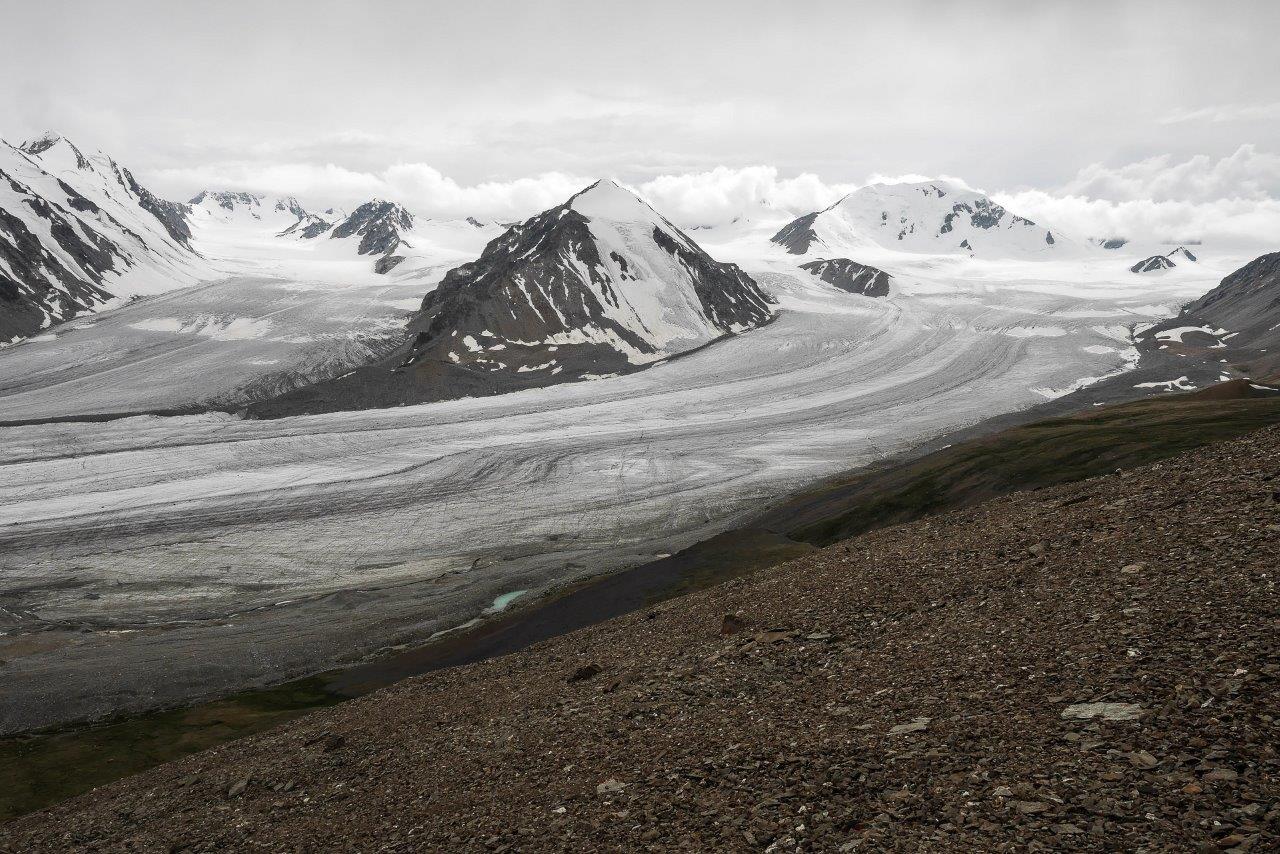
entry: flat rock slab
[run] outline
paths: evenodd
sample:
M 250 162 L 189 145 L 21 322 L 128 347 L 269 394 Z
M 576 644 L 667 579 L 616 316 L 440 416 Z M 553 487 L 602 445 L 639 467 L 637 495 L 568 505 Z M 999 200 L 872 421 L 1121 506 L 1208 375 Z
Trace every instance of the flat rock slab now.
M 1086 719 L 1101 718 L 1107 720 L 1121 721 L 1136 720 L 1144 713 L 1142 707 L 1137 704 L 1110 702 L 1087 703 L 1073 704 L 1064 709 L 1061 715 L 1063 719 Z

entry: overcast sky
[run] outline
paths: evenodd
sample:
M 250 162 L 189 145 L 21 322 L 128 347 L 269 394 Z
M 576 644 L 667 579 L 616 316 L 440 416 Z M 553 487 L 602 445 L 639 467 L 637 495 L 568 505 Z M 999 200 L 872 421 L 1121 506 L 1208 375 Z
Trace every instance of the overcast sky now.
M 1237 198 L 1264 205 L 1280 196 L 1280 3 L 1274 2 L 841 2 L 790 3 L 755 0 L 450 2 L 93 2 L 0 0 L 6 39 L 0 54 L 0 135 L 13 142 L 55 127 L 86 148 L 109 151 L 163 195 L 182 199 L 209 185 L 293 193 L 312 206 L 388 194 L 430 214 L 527 215 L 581 180 L 605 174 L 650 189 L 664 186 L 683 217 L 715 219 L 753 193 L 805 202 L 881 176 L 949 175 L 1031 205 L 1040 197 L 1202 204 Z

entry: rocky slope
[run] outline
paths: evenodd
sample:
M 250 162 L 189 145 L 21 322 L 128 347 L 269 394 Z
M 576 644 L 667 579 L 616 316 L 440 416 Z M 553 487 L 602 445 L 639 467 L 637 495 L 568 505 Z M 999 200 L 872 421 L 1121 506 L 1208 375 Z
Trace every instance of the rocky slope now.
M 1012 213 L 982 194 L 943 181 L 910 184 L 876 184 L 854 191 L 826 209 L 801 216 L 784 226 L 771 240 L 791 253 L 800 255 L 819 252 L 839 254 L 869 248 L 952 254 L 965 253 L 985 258 L 1040 257 L 1076 246 L 1032 221 Z
M 506 391 L 636 370 L 766 323 L 774 317 L 772 299 L 735 265 L 715 261 L 685 234 L 627 190 L 610 181 L 600 181 L 560 205 L 512 227 L 489 243 L 477 260 L 449 271 L 409 323 L 410 340 L 393 358 L 350 375 L 250 409 L 257 415 L 270 415 L 377 406 Z
M 1275 329 L 1280 320 L 1280 252 L 1261 256 L 1223 279 L 1220 284 L 1207 294 L 1184 307 L 1183 314 L 1235 330 L 1250 338 Z
M 188 207 L 156 197 L 138 183 L 130 171 L 102 153 L 87 155 L 67 139 L 51 132 L 18 147 L 0 141 L 0 343 L 31 335 L 53 324 L 101 307 L 117 299 L 165 290 L 195 281 L 201 261 L 192 248 Z
M 1274 567 L 1280 559 L 1280 428 L 1274 427 L 1127 473 L 995 500 L 977 507 L 863 535 L 766 572 L 540 644 L 512 656 L 420 677 L 261 735 L 165 766 L 0 828 L 0 851 L 204 851 L 251 848 L 519 851 L 613 849 L 880 851 L 1058 850 L 1263 851 L 1280 845 L 1280 780 L 1273 719 L 1280 697 Z
M 887 296 L 889 292 L 889 280 L 893 277 L 880 269 L 867 265 L 863 265 L 846 258 L 819 259 L 799 265 L 803 269 L 825 282 L 848 292 L 874 297 Z
M 1140 367 L 1141 379 L 1121 378 L 1139 382 L 1151 375 L 1161 380 L 1181 378 L 1186 381 L 1166 388 L 1203 388 L 1218 380 L 1235 376 L 1252 378 L 1259 383 L 1275 383 L 1280 380 L 1280 252 L 1261 256 L 1222 279 L 1220 284 L 1202 297 L 1186 305 L 1179 314 L 1141 331 L 1135 336 L 1141 356 Z

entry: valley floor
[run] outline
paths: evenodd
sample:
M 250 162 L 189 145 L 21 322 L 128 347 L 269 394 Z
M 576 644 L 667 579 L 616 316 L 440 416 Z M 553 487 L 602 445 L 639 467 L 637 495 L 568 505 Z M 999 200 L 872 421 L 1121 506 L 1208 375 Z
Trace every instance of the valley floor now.
M 780 302 L 782 316 L 770 325 L 636 374 L 491 397 L 389 409 L 253 422 L 219 414 L 0 427 L 0 658 L 6 661 L 0 700 L 0 733 L 174 704 L 310 673 L 451 628 L 578 579 L 643 563 L 723 531 L 766 503 L 831 474 L 882 459 L 998 414 L 1020 410 L 1131 364 L 1130 326 L 1167 315 L 1179 302 L 1203 292 L 1219 271 L 1209 266 L 1157 283 L 1131 276 L 1116 261 L 971 265 L 922 257 L 886 301 L 849 295 L 797 274 L 789 259 L 759 259 L 750 270 Z M 371 285 L 318 289 L 295 299 L 280 281 L 251 277 L 162 296 L 0 353 L 9 393 L 0 408 L 29 418 L 188 405 L 234 392 L 235 363 L 299 359 L 289 340 L 315 325 L 336 330 L 340 305 L 385 319 L 405 288 L 381 294 Z M 171 380 L 152 383 L 148 352 Z M 106 382 L 110 394 L 71 393 Z
M 164 766 L 0 828 L 0 851 L 196 851 L 223 849 L 535 850 L 644 849 L 813 851 L 1166 850 L 1262 851 L 1280 844 L 1280 796 L 1274 716 L 1280 697 L 1275 568 L 1280 562 L 1280 429 L 1275 426 L 1134 470 L 1028 493 L 862 535 L 771 570 L 551 640 L 510 656 L 419 677 L 275 730 Z

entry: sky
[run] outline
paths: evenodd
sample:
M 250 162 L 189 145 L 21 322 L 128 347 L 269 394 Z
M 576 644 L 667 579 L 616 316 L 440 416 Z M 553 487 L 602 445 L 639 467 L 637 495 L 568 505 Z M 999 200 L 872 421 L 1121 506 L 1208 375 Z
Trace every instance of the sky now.
M 235 0 L 207 3 L 0 0 L 0 17 L 10 35 L 0 56 L 0 136 L 13 143 L 55 128 L 83 147 L 110 152 L 160 195 L 182 200 L 207 187 L 296 195 L 308 206 L 351 205 L 373 196 L 391 197 L 428 216 L 519 217 L 547 208 L 598 176 L 614 177 L 640 189 L 676 221 L 713 225 L 764 200 L 799 211 L 826 205 L 854 186 L 906 176 L 952 176 L 1071 230 L 1262 230 L 1280 227 L 1280 3 L 1160 0 L 1045 2 L 759 2 L 755 0 L 450 2 Z

